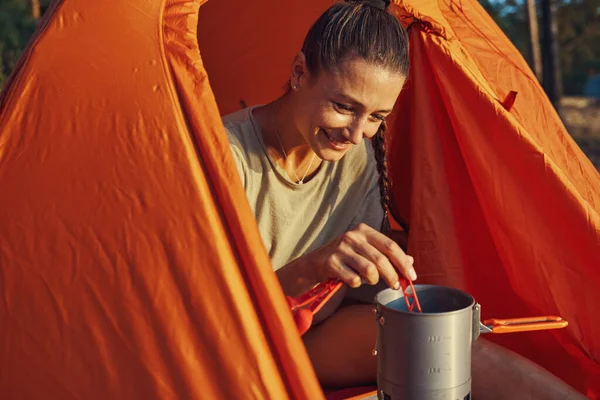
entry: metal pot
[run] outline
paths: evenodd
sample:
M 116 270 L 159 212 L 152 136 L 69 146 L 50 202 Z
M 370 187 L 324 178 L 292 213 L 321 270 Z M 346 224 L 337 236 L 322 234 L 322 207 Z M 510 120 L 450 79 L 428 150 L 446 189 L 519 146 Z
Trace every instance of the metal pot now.
M 482 333 L 501 333 L 562 328 L 568 324 L 559 317 L 540 317 L 505 320 L 492 319 L 480 322 L 480 307 L 472 296 L 463 291 L 449 287 L 429 285 L 413 285 L 421 306 L 422 313 L 409 312 L 402 290 L 385 289 L 375 296 L 375 312 L 379 326 L 376 346 L 374 352 L 377 357 L 378 370 L 377 379 L 379 399 L 460 400 L 470 399 L 471 385 L 471 344 Z

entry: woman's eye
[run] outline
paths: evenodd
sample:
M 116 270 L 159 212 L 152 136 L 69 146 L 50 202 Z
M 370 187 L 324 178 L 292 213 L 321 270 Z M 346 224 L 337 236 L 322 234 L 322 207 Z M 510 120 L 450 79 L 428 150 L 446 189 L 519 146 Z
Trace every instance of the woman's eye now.
M 352 112 L 353 110 L 354 109 L 350 106 L 345 104 L 334 102 L 334 106 L 339 110 L 345 112 Z
M 385 117 L 381 115 L 377 114 L 373 114 L 371 117 L 375 120 L 379 122 L 381 122 L 385 120 Z

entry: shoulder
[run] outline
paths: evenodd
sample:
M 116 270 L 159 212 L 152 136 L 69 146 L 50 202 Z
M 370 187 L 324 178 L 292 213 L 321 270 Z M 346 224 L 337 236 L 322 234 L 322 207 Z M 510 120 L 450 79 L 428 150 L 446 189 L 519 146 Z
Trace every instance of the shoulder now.
M 250 118 L 250 108 L 246 108 L 224 116 L 222 119 L 230 144 L 235 145 L 241 145 L 245 130 L 247 132 L 247 125 L 251 123 Z
M 251 112 L 254 107 L 249 107 L 225 116 L 222 119 L 230 146 L 232 150 L 238 157 L 242 158 L 241 162 L 247 162 L 257 154 L 261 154 L 261 146 Z
M 225 116 L 221 118 L 227 135 L 227 139 L 242 181 L 245 188 L 247 181 L 248 164 L 250 159 L 250 155 L 254 150 L 255 144 L 253 140 L 252 127 L 250 112 L 251 108 L 246 108 Z

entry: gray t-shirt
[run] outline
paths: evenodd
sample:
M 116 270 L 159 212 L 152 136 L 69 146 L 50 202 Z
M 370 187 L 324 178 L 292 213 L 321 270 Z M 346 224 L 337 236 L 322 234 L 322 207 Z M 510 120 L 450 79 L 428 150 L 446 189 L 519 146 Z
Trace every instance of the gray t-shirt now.
M 276 270 L 306 253 L 318 248 L 359 224 L 364 223 L 379 231 L 383 218 L 378 183 L 378 173 L 371 144 L 366 140 L 348 150 L 339 162 L 323 162 L 311 180 L 302 184 L 295 184 L 283 169 L 271 160 L 262 139 L 262 133 L 251 111 L 253 106 L 228 115 L 223 120 L 244 188 L 258 225 L 264 243 Z

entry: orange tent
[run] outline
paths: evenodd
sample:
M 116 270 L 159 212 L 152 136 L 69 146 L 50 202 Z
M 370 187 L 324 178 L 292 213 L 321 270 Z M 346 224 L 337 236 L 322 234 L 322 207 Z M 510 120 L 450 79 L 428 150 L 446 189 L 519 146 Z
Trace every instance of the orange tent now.
M 265 102 L 280 93 L 291 59 L 311 21 L 331 2 L 317 0 L 300 2 L 254 1 L 207 2 L 196 15 L 203 1 L 105 1 L 55 0 L 0 99 L 0 397 L 8 399 L 297 398 L 313 399 L 323 397 L 259 237 L 230 153 L 219 117 L 246 104 Z M 558 313 L 571 323 L 566 330 L 501 337 L 501 342 L 542 364 L 591 398 L 600 397 L 600 316 L 593 304 L 600 304 L 600 176 L 567 134 L 523 59 L 474 0 L 451 3 L 409 0 L 398 6 L 399 17 L 410 28 L 413 75 L 398 104 L 389 151 L 397 211 L 411 226 L 409 250 L 416 258 L 421 280 L 465 288 L 477 297 L 486 318 Z

